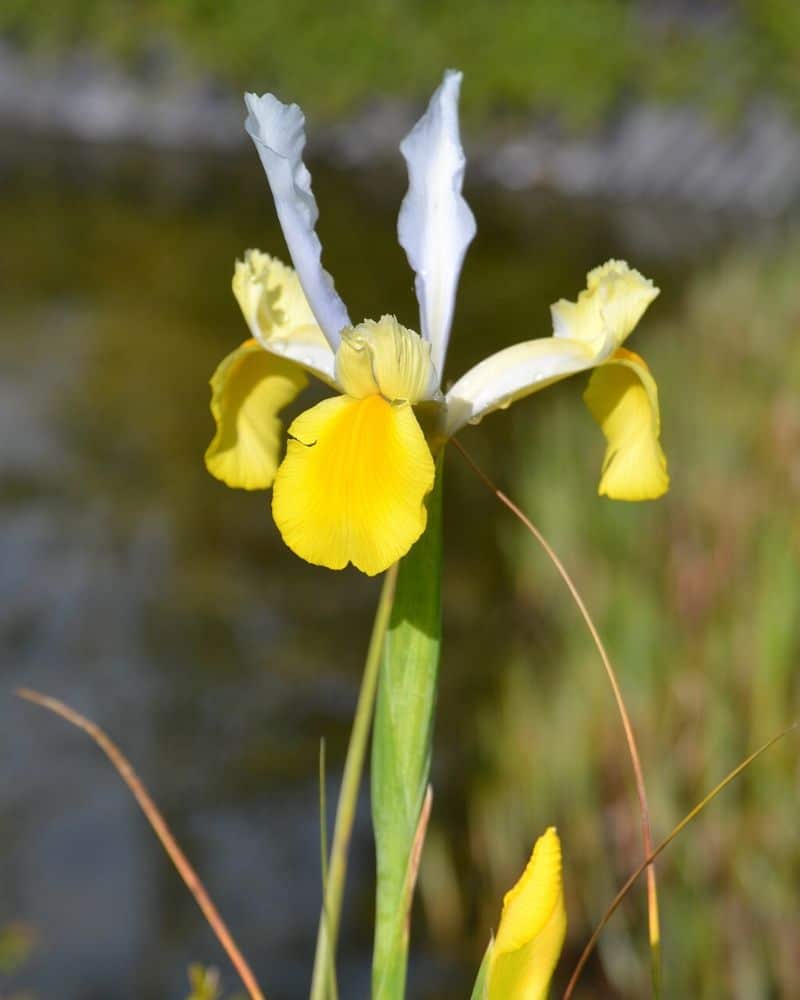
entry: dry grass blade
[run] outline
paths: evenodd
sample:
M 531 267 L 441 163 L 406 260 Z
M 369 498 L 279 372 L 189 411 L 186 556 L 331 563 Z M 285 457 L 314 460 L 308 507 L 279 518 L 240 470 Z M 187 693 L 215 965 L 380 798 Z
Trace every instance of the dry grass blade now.
M 199 906 L 220 943 L 225 950 L 248 992 L 251 1000 L 266 1000 L 252 971 L 234 941 L 225 923 L 209 896 L 199 877 L 179 846 L 158 809 L 129 761 L 101 728 L 60 701 L 28 689 L 19 689 L 16 693 L 20 697 L 54 713 L 86 733 L 106 755 L 132 793 L 171 860 Z
M 411 909 L 414 891 L 418 876 L 422 853 L 431 814 L 433 798 L 433 791 L 432 786 L 428 784 L 421 810 L 406 877 L 406 928 L 407 934 L 410 928 Z
M 570 1000 L 579 977 L 598 940 L 601 933 L 627 893 L 643 872 L 724 788 L 734 780 L 759 757 L 775 744 L 800 726 L 800 723 L 796 722 L 791 725 L 770 739 L 747 757 L 720 782 L 681 820 L 671 832 L 631 875 L 614 898 L 596 928 L 583 951 L 563 995 L 563 1000 Z
M 499 489 L 470 456 L 457 439 L 453 438 L 451 442 L 485 485 L 498 499 L 528 530 L 546 553 L 566 585 L 587 627 L 600 657 L 609 680 L 621 720 L 633 771 L 638 799 L 645 859 L 654 854 L 645 783 L 634 732 L 619 684 L 608 654 L 592 618 L 577 588 L 560 559 L 543 535 L 527 516 L 505 493 Z M 655 869 L 646 860 L 647 874 L 648 917 L 652 983 L 654 996 L 658 998 L 661 994 L 660 927 Z

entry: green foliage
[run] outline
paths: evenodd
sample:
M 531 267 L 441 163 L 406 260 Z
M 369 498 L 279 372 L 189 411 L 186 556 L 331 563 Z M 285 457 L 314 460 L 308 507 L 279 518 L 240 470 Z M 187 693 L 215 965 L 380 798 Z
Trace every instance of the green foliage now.
M 594 614 L 615 663 L 639 737 L 657 841 L 742 757 L 800 715 L 797 666 L 800 648 L 800 538 L 796 513 L 800 499 L 800 299 L 797 292 L 800 239 L 786 243 L 735 251 L 691 282 L 676 314 L 658 319 L 656 306 L 631 345 L 645 355 L 659 383 L 665 441 L 673 480 L 670 494 L 657 504 L 623 505 L 590 495 L 603 444 L 573 392 L 554 395 L 537 422 L 520 406 L 514 416 L 517 447 L 537 460 L 516 466 L 511 491 L 563 556 Z M 508 526 L 507 549 L 521 608 L 538 609 L 556 637 L 548 646 L 519 641 L 507 667 L 499 702 L 485 711 L 481 722 L 484 768 L 470 806 L 470 836 L 494 889 L 487 893 L 485 924 L 530 846 L 531 831 L 556 821 L 564 843 L 572 947 L 582 942 L 641 853 L 637 813 L 620 727 L 603 671 L 562 584 L 534 542 L 516 524 Z M 796 941 L 790 927 L 797 905 L 797 739 L 791 736 L 738 780 L 665 854 L 660 864 L 666 996 L 788 996 L 797 993 Z M 620 997 L 638 997 L 646 993 L 646 925 L 641 887 L 601 939 L 601 960 Z
M 445 66 L 458 66 L 466 72 L 465 107 L 473 116 L 504 111 L 556 114 L 573 127 L 596 123 L 630 93 L 694 99 L 724 113 L 756 89 L 774 89 L 794 101 L 798 92 L 798 8 L 794 0 L 749 0 L 730 23 L 704 25 L 702 19 L 676 18 L 664 24 L 647 16 L 638 4 L 617 0 L 502 0 L 490 5 L 478 0 L 443 0 L 433 5 L 414 0 L 354 0 L 344 5 L 322 5 L 312 0 L 284 3 L 238 0 L 223 4 L 200 0 L 59 0 L 39 5 L 30 0 L 7 0 L 0 10 L 0 30 L 24 42 L 51 50 L 88 42 L 122 57 L 133 58 L 161 39 L 172 41 L 199 69 L 207 69 L 238 87 L 278 89 L 319 115 L 338 116 L 378 95 L 425 98 Z
M 31 958 L 36 945 L 36 933 L 30 926 L 19 922 L 13 922 L 0 928 L 0 973 L 4 976 L 10 976 L 22 970 Z M 35 1000 L 34 995 L 28 992 L 14 992 L 10 994 L 3 992 L 0 995 L 5 1000 Z
M 194 964 L 188 970 L 189 981 L 191 992 L 186 1000 L 223 1000 L 223 994 L 220 984 L 219 972 L 213 968 L 208 968 L 199 964 Z M 229 996 L 228 1000 L 247 1000 L 243 993 Z
M 377 888 L 372 996 L 377 1000 L 400 1000 L 404 997 L 411 898 L 415 882 L 414 849 L 429 778 L 441 635 L 441 560 L 442 556 L 441 491 L 442 461 L 438 460 L 436 484 L 428 500 L 428 523 L 425 533 L 399 565 L 394 604 L 384 646 L 374 724 L 371 782 L 372 811 L 376 842 Z
M 494 941 L 491 940 L 487 948 L 478 971 L 471 996 L 471 1000 L 486 1000 L 488 989 L 488 975 Z
M 35 947 L 36 937 L 32 929 L 25 924 L 13 923 L 0 928 L 0 973 L 9 975 L 15 972 L 27 963 Z
M 221 1000 L 221 991 L 219 983 L 219 975 L 217 970 L 196 964 L 189 967 L 189 979 L 191 992 L 187 1000 Z

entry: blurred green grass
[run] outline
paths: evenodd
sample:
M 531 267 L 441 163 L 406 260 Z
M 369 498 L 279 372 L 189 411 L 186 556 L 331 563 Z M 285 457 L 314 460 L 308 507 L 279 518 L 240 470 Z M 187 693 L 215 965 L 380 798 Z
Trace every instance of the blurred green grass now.
M 207 968 L 200 964 L 193 964 L 188 971 L 191 993 L 187 1000 L 225 1000 L 220 984 L 220 977 L 218 971 L 214 968 Z M 235 996 L 231 995 L 229 1000 L 247 1000 L 243 994 L 237 992 Z
M 34 995 L 28 992 L 20 992 L 15 989 L 13 993 L 8 993 L 5 988 L 9 986 L 8 979 L 24 969 L 36 949 L 37 943 L 37 936 L 32 927 L 20 922 L 0 925 L 0 987 L 3 991 L 0 995 L 5 1000 L 35 1000 Z
M 46 51 L 90 44 L 136 66 L 144 64 L 155 43 L 166 40 L 195 68 L 207 70 L 237 87 L 277 90 L 320 116 L 336 117 L 379 95 L 425 99 L 445 66 L 457 66 L 466 72 L 465 111 L 474 119 L 531 112 L 554 116 L 573 129 L 598 123 L 629 96 L 695 102 L 722 119 L 738 112 L 754 94 L 777 93 L 796 109 L 800 90 L 800 8 L 794 0 L 743 0 L 742 4 L 698 4 L 690 15 L 685 4 L 647 4 L 630 0 L 500 0 L 490 5 L 478 0 L 351 0 L 347 5 L 322 5 L 312 0 L 290 3 L 235 0 L 222 4 L 204 0 L 57 0 L 45 5 L 29 0 L 5 0 L 0 11 L 0 32 L 25 45 Z
M 503 472 L 511 491 L 562 555 L 593 613 L 615 663 L 637 731 L 648 784 L 655 839 L 659 841 L 696 802 L 750 751 L 800 715 L 800 629 L 800 534 L 797 513 L 800 496 L 800 237 L 786 243 L 734 250 L 693 279 L 672 315 L 645 318 L 631 345 L 649 361 L 661 390 L 664 437 L 672 472 L 672 491 L 659 504 L 617 505 L 592 495 L 603 443 L 577 398 L 579 385 L 549 401 L 541 419 L 521 406 L 514 411 L 512 454 L 517 462 Z M 536 834 L 556 821 L 564 843 L 570 929 L 565 974 L 614 893 L 641 856 L 638 814 L 620 724 L 600 662 L 561 581 L 533 540 L 511 521 L 504 540 L 521 620 L 539 621 L 503 665 L 501 692 L 480 718 L 480 766 L 469 804 L 469 844 L 486 881 L 480 886 L 483 928 L 491 927 L 502 892 L 513 882 Z M 798 805 L 800 774 L 797 739 L 794 735 L 759 761 L 671 846 L 659 866 L 667 995 L 708 999 L 800 996 L 800 966 L 797 961 Z M 647 994 L 647 944 L 642 885 L 605 932 L 600 951 L 610 995 L 634 998 Z

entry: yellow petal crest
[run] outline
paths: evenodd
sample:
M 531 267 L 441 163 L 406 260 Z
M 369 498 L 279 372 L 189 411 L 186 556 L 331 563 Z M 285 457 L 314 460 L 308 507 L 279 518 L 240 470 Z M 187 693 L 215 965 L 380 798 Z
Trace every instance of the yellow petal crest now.
M 606 321 L 613 334 L 618 346 L 624 341 L 637 325 L 648 307 L 661 292 L 650 279 L 644 277 L 639 271 L 632 268 L 624 261 L 613 259 L 587 273 L 587 292 L 599 296 L 601 310 Z
M 577 303 L 562 299 L 551 306 L 551 311 L 555 336 L 590 342 L 601 352 L 607 340 L 611 350 L 621 345 L 638 323 L 648 306 L 659 295 L 659 290 L 652 282 L 623 261 L 613 259 L 587 273 L 587 287 L 579 294 Z
M 525 871 L 517 883 L 505 896 L 500 923 L 491 954 L 487 994 L 488 1000 L 544 1000 L 562 947 L 566 931 L 566 913 L 563 894 L 561 845 L 555 827 L 550 827 L 537 841 Z
M 368 320 L 342 333 L 342 340 L 336 355 L 336 372 L 339 385 L 350 397 L 361 398 L 377 393 L 390 401 L 406 401 L 414 404 L 435 394 L 439 382 L 431 360 L 431 345 L 416 333 L 402 326 L 394 316 L 384 315 L 378 322 Z
M 424 531 L 427 518 L 424 500 L 434 483 L 434 461 L 410 404 L 392 404 L 378 394 L 359 399 L 341 396 L 324 400 L 296 418 L 289 429 L 288 451 L 275 479 L 272 506 L 274 519 L 287 545 L 305 561 L 339 570 L 350 562 L 367 575 L 377 575 L 403 556 Z
M 320 343 L 326 343 L 324 335 L 320 330 L 302 289 L 296 272 L 276 258 L 255 249 L 248 249 L 244 255 L 244 260 L 236 260 L 232 282 L 233 291 L 253 335 L 267 341 L 273 338 L 285 338 L 291 336 L 292 332 L 301 328 L 308 334 L 316 330 Z
M 584 394 L 584 400 L 607 440 L 607 445 L 598 492 L 613 499 L 637 501 L 658 498 L 666 492 L 669 486 L 666 458 L 659 442 L 660 426 L 657 386 L 645 362 L 637 354 L 621 348 L 609 360 L 594 371 Z
M 205 461 L 209 472 L 229 486 L 251 490 L 268 488 L 276 475 L 280 452 L 282 424 L 277 415 L 307 384 L 307 378 L 301 368 L 294 363 L 270 354 L 254 339 L 249 339 L 224 359 L 217 368 L 211 380 L 212 393 L 211 410 L 217 426 L 216 434 L 206 452 Z

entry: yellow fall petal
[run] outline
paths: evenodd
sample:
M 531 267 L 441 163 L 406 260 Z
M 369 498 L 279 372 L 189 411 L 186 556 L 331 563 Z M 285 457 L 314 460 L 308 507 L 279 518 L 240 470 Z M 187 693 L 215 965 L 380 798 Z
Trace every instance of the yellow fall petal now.
M 377 394 L 359 400 L 344 396 L 326 399 L 297 417 L 289 429 L 290 439 L 286 456 L 275 479 L 272 507 L 274 519 L 287 545 L 304 560 L 333 569 L 342 569 L 350 562 L 369 576 L 380 573 L 404 555 L 424 531 L 427 518 L 424 500 L 434 483 L 434 464 L 427 443 L 409 403 L 392 404 Z
M 666 458 L 659 442 L 660 424 L 657 387 L 645 362 L 638 355 L 624 349 L 618 349 L 609 361 L 595 369 L 583 398 L 608 441 L 598 492 L 613 499 L 637 501 L 658 498 L 666 492 L 669 486 Z
M 211 379 L 212 394 L 211 410 L 217 426 L 216 434 L 206 452 L 205 461 L 209 472 L 229 486 L 252 490 L 269 488 L 277 470 L 280 452 L 282 424 L 277 415 L 307 384 L 307 379 L 300 366 L 266 352 L 256 340 L 250 338 L 220 363 Z
M 505 896 L 499 928 L 492 948 L 487 995 L 488 1000 L 544 1000 L 562 947 L 566 931 L 566 913 L 563 894 L 561 845 L 555 828 L 550 827 L 537 841 L 525 871 L 517 883 Z

